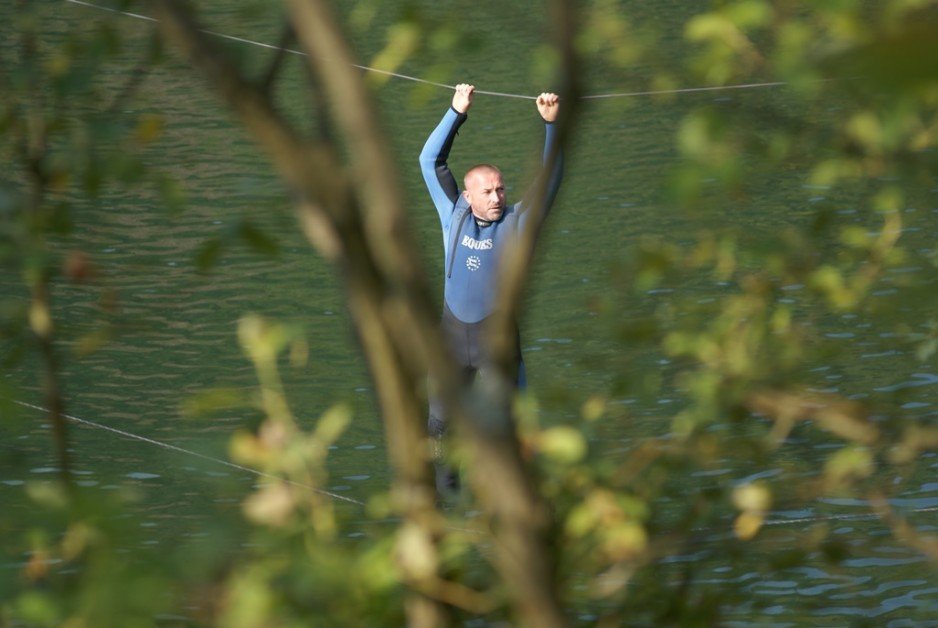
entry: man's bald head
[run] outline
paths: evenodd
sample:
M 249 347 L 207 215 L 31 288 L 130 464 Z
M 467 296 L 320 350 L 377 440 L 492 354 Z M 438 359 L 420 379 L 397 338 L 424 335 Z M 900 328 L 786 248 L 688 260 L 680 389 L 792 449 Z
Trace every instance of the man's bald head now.
M 505 191 L 500 170 L 491 164 L 479 164 L 469 169 L 464 178 L 464 196 L 470 205 L 473 215 L 478 219 L 489 222 L 497 221 L 502 216 L 505 206 Z

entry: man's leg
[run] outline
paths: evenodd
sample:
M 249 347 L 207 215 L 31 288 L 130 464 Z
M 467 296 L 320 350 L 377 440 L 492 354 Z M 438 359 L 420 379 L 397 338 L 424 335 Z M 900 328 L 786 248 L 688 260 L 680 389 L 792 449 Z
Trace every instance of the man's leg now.
M 430 441 L 432 462 L 434 468 L 436 489 L 438 496 L 442 497 L 457 492 L 459 488 L 459 480 L 458 475 L 452 467 L 445 460 L 444 440 L 446 432 L 446 422 L 444 417 L 442 404 L 437 396 L 432 396 L 429 403 L 430 409 L 428 423 L 428 433 Z
M 446 446 L 446 439 L 448 424 L 444 406 L 439 396 L 431 392 L 429 398 L 428 434 L 430 441 L 432 462 L 434 467 L 435 481 L 438 496 L 442 497 L 455 495 L 460 489 L 460 481 L 458 471 L 447 459 Z M 463 367 L 460 372 L 466 387 L 470 384 L 475 375 L 475 369 Z

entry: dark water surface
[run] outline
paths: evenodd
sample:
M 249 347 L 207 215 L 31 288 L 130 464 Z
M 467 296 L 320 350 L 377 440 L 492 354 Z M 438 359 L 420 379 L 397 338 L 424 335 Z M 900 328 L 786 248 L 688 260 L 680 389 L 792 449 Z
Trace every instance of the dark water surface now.
M 184 211 L 168 211 L 152 189 L 108 190 L 94 203 L 78 200 L 76 241 L 91 255 L 105 285 L 115 292 L 121 316 L 117 335 L 96 352 L 63 364 L 69 415 L 98 424 L 76 423 L 70 434 L 82 485 L 108 491 L 134 489 L 140 494 L 141 545 L 184 544 L 211 536 L 218 517 L 232 517 L 257 476 L 222 464 L 232 431 L 258 419 L 242 410 L 199 418 L 184 417 L 182 403 L 208 388 L 253 389 L 257 379 L 237 345 L 236 322 L 248 311 L 304 326 L 310 346 L 309 364 L 283 369 L 294 411 L 306 426 L 337 401 L 351 402 L 356 418 L 331 452 L 331 492 L 360 501 L 388 486 L 389 474 L 368 378 L 352 338 L 339 287 L 331 269 L 306 245 L 271 167 L 197 79 L 172 61 L 150 72 L 126 113 L 160 115 L 165 133 L 146 155 L 149 166 L 180 181 L 187 197 Z M 639 98 L 591 102 L 583 108 L 562 191 L 542 244 L 529 295 L 523 342 L 533 391 L 563 390 L 541 402 L 545 423 L 575 422 L 583 399 L 616 388 L 611 366 L 624 359 L 620 345 L 607 341 L 610 330 L 590 306 L 608 290 L 614 267 L 649 236 L 682 246 L 703 227 L 735 224 L 756 239 L 812 220 L 823 205 L 845 220 L 876 227 L 850 202 L 804 186 L 804 172 L 755 172 L 758 196 L 690 213 L 676 210 L 661 189 L 675 156 L 674 129 L 687 108 L 705 101 L 769 112 L 786 110 L 782 95 L 765 91 L 685 95 L 666 101 Z M 777 513 L 766 534 L 766 548 L 796 541 L 805 527 L 825 522 L 850 549 L 851 558 L 835 568 L 826 563 L 776 571 L 770 580 L 755 570 L 726 566 L 705 551 L 672 561 L 699 561 L 711 582 L 729 582 L 752 595 L 753 604 L 731 614 L 743 623 L 841 625 L 865 619 L 877 625 L 927 625 L 938 604 L 938 576 L 922 555 L 896 543 L 862 503 L 830 501 L 802 511 Z M 893 399 L 906 415 L 935 421 L 938 381 L 933 361 L 921 363 L 898 331 L 904 324 L 901 309 L 885 322 L 849 314 L 824 320 L 825 340 L 845 354 L 816 367 L 816 386 L 863 400 Z M 377 89 L 381 112 L 399 160 L 417 240 L 435 282 L 441 273 L 439 230 L 415 162 L 423 140 L 450 102 L 448 91 L 394 79 Z M 38 422 L 37 409 L 6 405 L 0 431 L 0 502 L 2 509 L 0 584 L 10 582 L 22 562 L 15 522 L 29 520 L 23 485 L 55 472 L 49 427 Z M 541 142 L 541 129 L 531 101 L 479 96 L 451 159 L 456 172 L 479 160 L 502 164 L 512 192 L 519 190 Z M 543 27 L 530 3 L 481 2 L 483 42 L 509 32 L 512 52 L 487 45 L 453 62 L 444 82 L 473 81 L 482 89 L 527 94 L 540 92 L 526 71 Z M 645 351 L 625 356 L 648 373 L 652 386 L 629 389 L 612 402 L 626 409 L 629 419 L 602 427 L 602 447 L 610 456 L 625 455 L 640 438 L 666 435 L 682 394 L 672 387 L 653 385 L 668 378 L 668 358 Z M 100 68 L 101 88 L 121 84 L 142 54 L 152 25 L 69 3 L 50 2 L 45 34 L 52 39 L 108 19 L 126 38 L 127 61 Z M 213 30 L 269 43 L 278 41 L 277 15 L 244 15 L 235 2 L 206 2 L 205 21 Z M 100 327 L 99 288 L 60 285 L 53 296 L 67 340 Z M 664 287 L 628 297 L 621 318 L 648 316 L 671 302 L 706 302 L 728 289 L 714 280 Z M 925 530 L 935 534 L 938 460 L 932 457 L 924 472 L 907 479 L 897 506 Z M 277 256 L 265 256 L 240 243 L 224 249 L 211 272 L 196 272 L 194 260 L 212 237 L 226 239 L 247 219 L 280 242 Z M 663 2 L 629 8 L 679 49 L 681 23 L 700 3 Z M 932 188 L 925 203 L 905 210 L 906 237 L 923 251 L 932 248 L 938 213 L 938 193 Z M 37 404 L 36 363 L 29 360 L 1 376 L 20 401 Z M 597 93 L 639 90 L 636 76 L 607 72 L 588 76 L 588 92 Z M 285 70 L 283 97 L 299 111 L 304 94 L 301 66 L 293 59 Z M 793 438 L 783 454 L 796 460 L 820 459 L 830 446 L 824 442 Z M 875 298 L 890 302 L 907 276 L 923 277 L 921 267 L 892 270 Z M 365 59 L 377 50 L 376 28 L 354 35 Z M 250 45 L 229 43 L 259 67 L 270 54 Z M 26 296 L 15 276 L 0 277 L 3 298 Z M 428 15 L 444 20 L 455 5 L 421 2 Z M 402 71 L 420 77 L 434 64 L 415 59 Z M 729 467 L 713 472 L 718 478 L 746 479 Z M 790 286 L 790 301 L 800 303 L 804 286 Z M 114 427 L 150 441 L 129 438 L 99 427 Z M 920 325 L 911 303 L 908 326 Z

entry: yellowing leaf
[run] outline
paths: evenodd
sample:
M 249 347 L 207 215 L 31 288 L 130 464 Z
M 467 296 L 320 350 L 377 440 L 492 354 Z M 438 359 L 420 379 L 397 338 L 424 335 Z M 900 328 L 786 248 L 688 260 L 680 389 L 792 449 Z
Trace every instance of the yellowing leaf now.
M 406 22 L 396 24 L 389 29 L 387 46 L 372 59 L 371 67 L 386 72 L 394 72 L 412 55 L 419 45 L 421 30 L 417 24 Z M 372 74 L 368 79 L 380 83 L 386 82 L 388 76 L 384 74 Z
M 268 484 L 244 500 L 242 507 L 245 516 L 250 520 L 256 523 L 273 527 L 280 527 L 288 523 L 295 507 L 295 498 L 290 488 L 282 483 Z
M 748 512 L 762 513 L 767 511 L 771 508 L 772 498 L 771 492 L 767 486 L 761 483 L 748 483 L 737 486 L 733 489 L 732 496 L 732 501 L 735 507 L 741 511 Z
M 425 530 L 414 524 L 407 524 L 400 531 L 398 535 L 395 549 L 399 565 L 410 579 L 420 580 L 433 577 L 436 573 L 438 565 L 437 556 L 432 543 Z
M 850 446 L 842 449 L 829 458 L 825 465 L 824 474 L 825 483 L 830 488 L 836 488 L 855 480 L 867 478 L 875 471 L 875 463 L 872 453 L 866 447 L 856 446 Z
M 231 438 L 229 445 L 229 455 L 234 461 L 245 464 L 249 464 L 265 466 L 270 457 L 270 450 L 254 435 L 244 431 L 240 431 Z
M 640 523 L 633 521 L 625 521 L 619 524 L 606 529 L 604 546 L 609 555 L 615 560 L 626 560 L 634 558 L 648 547 L 648 537 L 644 528 Z
M 26 488 L 27 495 L 35 502 L 49 508 L 58 509 L 65 508 L 68 503 L 68 496 L 63 485 L 59 482 L 31 482 L 27 483 Z
M 606 400 L 603 396 L 595 395 L 589 398 L 583 405 L 581 410 L 581 414 L 584 420 L 592 422 L 597 420 L 602 417 L 606 410 Z
M 582 434 L 577 430 L 571 427 L 555 427 L 544 431 L 538 440 L 540 450 L 549 457 L 560 462 L 569 463 L 577 462 L 585 456 L 587 449 L 587 444 Z
M 33 301 L 29 309 L 28 318 L 30 327 L 37 336 L 44 338 L 51 334 L 53 327 L 53 321 L 48 308 L 45 304 L 37 301 Z
M 880 148 L 883 140 L 883 130 L 880 122 L 875 115 L 869 112 L 862 112 L 853 116 L 846 124 L 846 130 L 849 136 L 865 147 L 870 150 L 875 150 Z
M 734 533 L 736 537 L 742 540 L 751 540 L 758 532 L 764 522 L 764 518 L 763 514 L 754 512 L 743 512 L 738 516 L 734 522 Z
M 74 560 L 83 554 L 87 548 L 95 542 L 100 536 L 100 532 L 95 528 L 85 523 L 76 523 L 69 527 L 64 536 L 61 543 L 62 551 L 62 555 L 65 560 Z
M 351 421 L 351 410 L 347 404 L 339 404 L 332 407 L 323 414 L 316 427 L 315 434 L 322 444 L 327 447 L 336 441 L 345 430 Z

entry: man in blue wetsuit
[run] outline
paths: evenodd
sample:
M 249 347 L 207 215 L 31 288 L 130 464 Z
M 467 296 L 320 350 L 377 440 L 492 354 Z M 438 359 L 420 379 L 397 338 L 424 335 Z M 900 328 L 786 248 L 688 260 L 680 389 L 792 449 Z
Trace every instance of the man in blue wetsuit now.
M 494 165 L 482 164 L 472 167 L 464 176 L 462 192 L 447 162 L 457 131 L 465 121 L 473 100 L 474 86 L 460 83 L 455 89 L 452 104 L 426 142 L 420 155 L 420 163 L 423 176 L 441 221 L 444 246 L 445 285 L 442 334 L 468 383 L 491 367 L 482 344 L 482 323 L 493 313 L 500 253 L 505 246 L 510 246 L 522 231 L 529 213 L 524 201 L 511 205 L 507 203 L 501 172 Z M 428 432 L 433 440 L 437 490 L 442 494 L 458 488 L 458 476 L 441 459 L 441 441 L 447 427 L 441 401 L 431 393 Z M 556 139 L 555 123 L 559 109 L 559 97 L 552 93 L 541 93 L 536 100 L 537 109 L 545 123 L 544 162 L 555 147 Z M 562 157 L 558 151 L 544 194 L 545 211 L 550 208 L 559 187 L 562 171 Z M 515 329 L 514 375 L 519 387 L 523 387 L 525 378 L 518 333 Z

